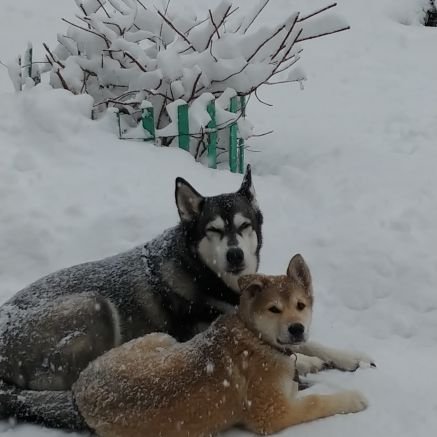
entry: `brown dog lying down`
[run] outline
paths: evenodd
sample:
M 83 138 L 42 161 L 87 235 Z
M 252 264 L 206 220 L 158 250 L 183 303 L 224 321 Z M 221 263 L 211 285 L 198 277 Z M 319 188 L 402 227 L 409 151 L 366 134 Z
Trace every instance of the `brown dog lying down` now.
M 239 424 L 256 433 L 271 434 L 293 425 L 341 413 L 351 413 L 363 410 L 368 405 L 365 399 L 358 391 L 346 391 L 325 395 L 313 394 L 297 398 L 298 385 L 294 379 L 296 367 L 304 372 L 320 370 L 327 359 L 330 365 L 353 371 L 365 357 L 339 352 L 319 346 L 313 347 L 298 344 L 305 342 L 311 319 L 313 299 L 310 273 L 304 260 L 299 254 L 291 259 L 286 275 L 278 276 L 251 275 L 240 278 L 239 282 L 242 292 L 239 308 L 235 314 L 222 316 L 205 331 L 186 343 L 178 343 L 167 334 L 158 333 L 139 338 L 110 351 L 93 362 L 81 374 L 73 389 L 78 407 L 90 427 L 101 436 L 139 437 L 148 436 L 207 436 Z M 291 354 L 291 350 L 305 347 L 305 353 L 319 354 L 322 358 Z

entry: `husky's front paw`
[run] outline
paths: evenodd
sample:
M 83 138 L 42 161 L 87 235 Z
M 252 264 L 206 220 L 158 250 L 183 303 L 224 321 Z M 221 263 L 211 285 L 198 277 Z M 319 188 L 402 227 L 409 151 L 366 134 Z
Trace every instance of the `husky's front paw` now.
M 330 365 L 321 359 L 317 357 L 313 357 L 300 354 L 295 354 L 297 355 L 296 364 L 297 369 L 299 374 L 304 376 L 310 373 L 317 373 L 322 370 L 330 368 Z
M 355 390 L 349 390 L 351 391 L 346 391 L 340 394 L 341 398 L 341 402 L 340 413 L 345 414 L 351 413 L 355 413 L 363 410 L 367 408 L 368 402 L 364 395 L 360 392 Z
M 329 360 L 329 366 L 336 369 L 346 371 L 354 371 L 361 367 L 376 367 L 374 360 L 365 354 L 361 353 L 347 352 L 339 352 Z

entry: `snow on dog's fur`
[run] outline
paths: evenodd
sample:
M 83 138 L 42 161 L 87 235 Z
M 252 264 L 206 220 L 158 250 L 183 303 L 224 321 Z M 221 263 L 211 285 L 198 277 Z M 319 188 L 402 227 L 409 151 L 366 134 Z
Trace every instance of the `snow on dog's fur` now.
M 238 312 L 220 317 L 208 330 L 185 343 L 179 343 L 171 336 L 161 333 L 151 334 L 116 348 L 96 360 L 82 373 L 73 389 L 78 408 L 88 424 L 98 435 L 107 437 L 166 436 L 208 436 L 239 424 L 256 433 L 265 434 L 274 433 L 292 425 L 336 414 L 357 412 L 366 408 L 367 402 L 358 391 L 345 391 L 327 395 L 314 394 L 297 398 L 298 385 L 294 377 L 301 357 L 289 354 L 305 341 L 311 321 L 313 298 L 310 273 L 304 259 L 298 254 L 290 262 L 286 276 L 247 275 L 239 279 L 242 294 Z

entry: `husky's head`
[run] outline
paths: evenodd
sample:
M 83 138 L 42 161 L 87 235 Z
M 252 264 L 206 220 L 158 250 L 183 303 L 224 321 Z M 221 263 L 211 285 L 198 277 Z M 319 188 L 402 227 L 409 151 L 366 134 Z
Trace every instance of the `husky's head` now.
M 189 243 L 195 257 L 199 257 L 202 262 L 231 288 L 239 292 L 238 281 L 239 276 L 256 273 L 259 263 L 259 253 L 262 243 L 262 235 L 261 230 L 263 218 L 256 201 L 250 166 L 248 165 L 242 184 L 238 192 L 209 197 L 205 197 L 198 193 L 188 182 L 181 178 L 176 178 L 176 202 L 182 226 L 185 228 Z
M 271 276 L 256 274 L 240 277 L 239 282 L 242 292 L 240 300 L 239 315 L 247 326 L 260 335 L 264 341 L 280 349 L 288 349 L 307 340 L 312 317 L 313 298 L 312 283 L 310 271 L 302 256 L 298 254 L 293 257 L 289 264 L 286 275 Z

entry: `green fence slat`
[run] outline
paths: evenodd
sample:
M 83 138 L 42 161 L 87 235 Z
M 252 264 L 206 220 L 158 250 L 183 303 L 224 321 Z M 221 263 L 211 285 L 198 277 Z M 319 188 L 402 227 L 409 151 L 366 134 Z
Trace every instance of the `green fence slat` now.
M 120 111 L 117 109 L 115 109 L 116 116 L 118 128 L 119 139 L 122 139 L 121 119 L 120 115 Z
M 19 91 L 22 91 L 23 82 L 22 73 L 22 68 L 21 70 L 22 63 L 22 59 L 20 54 L 17 61 L 19 68 Z
M 178 105 L 178 134 L 179 148 L 184 150 L 189 151 L 190 145 L 189 131 L 188 110 L 188 104 Z
M 153 107 L 149 106 L 142 108 L 142 125 L 144 129 L 149 135 L 151 137 L 144 139 L 146 140 L 155 139 L 155 133 L 154 112 Z
M 238 161 L 239 173 L 243 174 L 244 172 L 244 148 L 245 146 L 244 139 L 240 137 L 238 141 Z M 246 101 L 245 96 L 241 96 L 240 99 L 240 108 L 243 119 L 246 115 Z
M 32 45 L 30 45 L 28 50 L 29 50 L 28 62 L 29 62 L 28 68 L 28 72 L 29 78 L 33 79 L 32 74 L 33 56 L 33 49 Z
M 211 118 L 211 120 L 206 127 L 209 129 L 208 138 L 207 154 L 208 158 L 208 167 L 216 169 L 217 167 L 217 135 L 216 112 L 215 101 L 211 101 L 207 107 L 207 111 Z
M 229 167 L 231 172 L 236 173 L 237 171 L 237 159 L 238 161 L 237 152 L 237 123 L 235 122 L 230 125 L 229 130 Z M 229 111 L 232 113 L 237 113 L 237 96 L 235 96 L 230 99 L 230 104 Z

